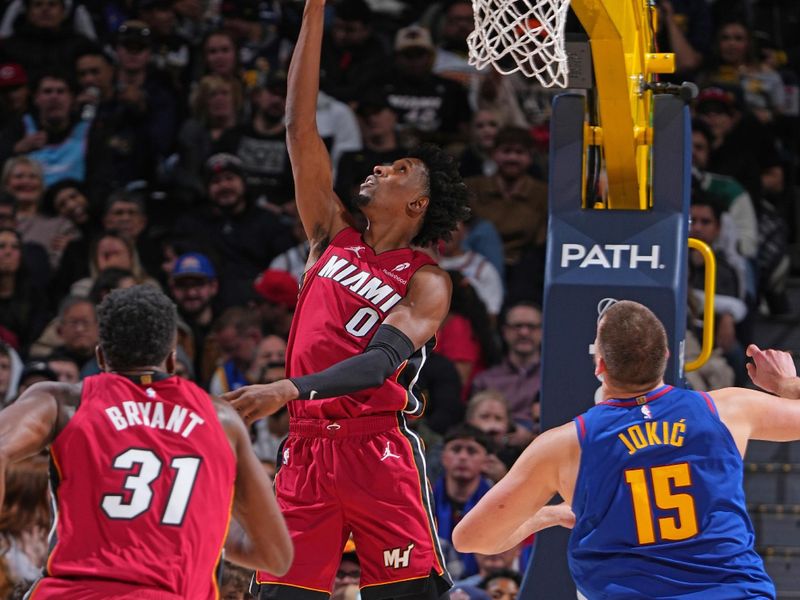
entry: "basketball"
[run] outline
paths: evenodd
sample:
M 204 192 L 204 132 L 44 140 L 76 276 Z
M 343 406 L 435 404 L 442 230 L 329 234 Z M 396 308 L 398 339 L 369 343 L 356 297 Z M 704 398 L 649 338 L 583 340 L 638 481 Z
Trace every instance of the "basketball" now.
M 528 18 L 523 20 L 514 28 L 518 36 L 530 35 L 531 33 L 541 41 L 543 41 L 550 37 L 548 30 L 543 26 L 541 21 L 535 18 Z

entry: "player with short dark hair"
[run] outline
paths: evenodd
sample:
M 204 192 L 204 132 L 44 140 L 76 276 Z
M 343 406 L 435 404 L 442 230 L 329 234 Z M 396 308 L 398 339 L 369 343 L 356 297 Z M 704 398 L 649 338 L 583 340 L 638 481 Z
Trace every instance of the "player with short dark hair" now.
M 664 327 L 651 311 L 637 302 L 623 301 L 612 305 L 600 318 L 595 345 L 595 373 L 602 381 L 603 401 L 568 424 L 550 430 L 535 439 L 508 473 L 458 524 L 452 537 L 457 550 L 494 554 L 514 546 L 535 531 L 554 522 L 572 527 L 570 515 L 562 514 L 559 521 L 554 513 L 567 507 L 547 507 L 548 520 L 539 509 L 557 492 L 573 507 L 574 526 L 569 545 L 569 567 L 580 592 L 589 598 L 775 598 L 775 590 L 754 547 L 754 532 L 745 506 L 742 459 L 749 439 L 788 441 L 800 438 L 800 386 L 790 354 L 750 346 L 748 371 L 755 384 L 783 398 L 739 387 L 700 393 L 663 384 L 668 352 Z
M 293 169 L 299 214 L 310 243 L 310 254 L 290 334 L 286 357 L 288 378 L 268 385 L 245 387 L 225 395 L 248 421 L 270 414 L 288 403 L 291 429 L 280 456 L 276 484 L 277 497 L 300 558 L 284 577 L 259 571 L 254 583 L 261 598 L 322 599 L 329 597 L 343 547 L 352 531 L 362 566 L 361 593 L 365 600 L 396 598 L 437 598 L 451 585 L 436 537 L 421 440 L 407 427 L 406 415 L 420 415 L 424 404 L 414 391 L 417 375 L 449 310 L 451 279 L 428 254 L 412 248 L 444 237 L 468 214 L 466 191 L 454 161 L 438 148 L 428 146 L 388 165 L 377 165 L 361 186 L 355 203 L 369 224 L 363 233 L 350 226 L 343 205 L 333 190 L 331 162 L 315 121 L 325 0 L 307 0 L 300 34 L 289 72 L 286 121 L 288 148 Z
M 13 404 L 0 413 L 0 504 L 6 466 L 50 446 L 53 522 L 49 557 L 43 575 L 32 588 L 32 598 L 134 598 L 146 600 L 218 597 L 218 568 L 227 536 L 227 558 L 246 566 L 285 572 L 292 561 L 292 545 L 266 477 L 252 449 L 244 423 L 226 403 L 213 403 L 207 394 L 193 384 L 172 374 L 175 367 L 176 309 L 169 299 L 150 285 L 112 291 L 98 308 L 100 337 L 97 359 L 104 373 L 87 378 L 80 384 L 47 382 L 33 385 Z M 228 535 L 231 511 L 241 525 L 234 523 Z

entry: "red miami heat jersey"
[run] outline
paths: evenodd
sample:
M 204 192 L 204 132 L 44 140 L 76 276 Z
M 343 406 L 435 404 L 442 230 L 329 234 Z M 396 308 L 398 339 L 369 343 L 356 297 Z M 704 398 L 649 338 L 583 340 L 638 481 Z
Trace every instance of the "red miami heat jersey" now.
M 287 376 L 295 377 L 318 372 L 364 351 L 385 317 L 405 297 L 410 279 L 418 269 L 436 262 L 424 253 L 405 248 L 375 254 L 354 228 L 346 228 L 335 237 L 312 268 L 305 273 L 289 338 L 287 352 Z M 302 418 L 331 419 L 351 418 L 370 414 L 404 411 L 417 416 L 424 410 L 423 402 L 413 392 L 413 387 L 426 356 L 434 344 L 432 339 L 380 386 L 345 396 L 319 400 L 307 400 L 289 403 L 290 416 Z
M 51 533 L 51 550 L 44 577 L 33 588 L 31 600 L 54 598 L 139 598 L 147 600 L 181 598 L 218 599 L 216 573 L 228 527 L 236 473 L 236 459 L 208 395 L 192 383 L 175 376 L 153 381 L 144 375 L 138 383 L 121 375 L 106 373 L 84 379 L 80 407 L 51 445 L 51 480 L 54 509 L 54 526 Z

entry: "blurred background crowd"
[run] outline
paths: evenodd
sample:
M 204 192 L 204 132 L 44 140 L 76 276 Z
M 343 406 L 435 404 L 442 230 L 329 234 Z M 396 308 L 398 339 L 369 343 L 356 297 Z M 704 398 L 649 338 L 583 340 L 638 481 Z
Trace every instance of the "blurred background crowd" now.
M 6 0 L 0 6 L 0 398 L 6 405 L 37 380 L 77 381 L 98 371 L 96 306 L 112 289 L 144 283 L 162 288 L 179 306 L 179 372 L 215 394 L 283 377 L 286 340 L 309 247 L 298 222 L 284 130 L 286 71 L 304 7 L 300 0 Z M 346 206 L 374 165 L 393 161 L 419 142 L 439 143 L 457 158 L 471 194 L 472 217 L 459 225 L 451 240 L 432 249 L 454 282 L 452 307 L 420 383 L 427 393 L 427 414 L 415 426 L 427 441 L 439 532 L 453 576 L 462 583 L 450 597 L 515 599 L 530 544 L 494 557 L 457 554 L 448 543 L 452 529 L 537 434 L 542 291 L 547 217 L 548 119 L 554 93 L 521 76 L 477 71 L 468 64 L 466 38 L 473 28 L 473 8 L 469 0 L 328 0 L 317 122 L 331 155 L 336 189 Z M 693 103 L 691 233 L 712 246 L 718 262 L 716 348 L 711 361 L 690 380 L 699 389 L 745 383 L 743 348 L 751 341 L 757 317 L 792 318 L 786 291 L 797 235 L 800 3 L 790 0 L 657 0 L 661 21 L 658 49 L 676 53 L 675 82 L 694 81 L 701 91 Z M 35 578 L 47 551 L 46 461 L 37 458 L 12 469 L 0 522 L 0 596 L 14 597 Z M 255 425 L 251 434 L 266 469 L 274 470 L 276 449 L 289 428 L 285 410 Z M 687 356 L 701 337 L 703 263 L 691 255 Z M 357 548 L 348 548 L 337 578 L 336 598 L 356 597 L 358 574 Z M 247 574 L 230 568 L 226 577 L 227 598 L 245 598 Z

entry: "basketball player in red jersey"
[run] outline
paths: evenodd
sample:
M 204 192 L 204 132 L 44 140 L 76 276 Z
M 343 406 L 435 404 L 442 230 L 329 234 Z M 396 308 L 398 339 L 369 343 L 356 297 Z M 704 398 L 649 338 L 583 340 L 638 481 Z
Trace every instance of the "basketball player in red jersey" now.
M 44 572 L 26 597 L 33 600 L 64 599 L 98 600 L 102 599 L 173 600 L 192 598 L 210 600 L 219 598 L 217 573 L 232 511 L 239 523 L 228 537 L 227 558 L 247 566 L 286 572 L 292 559 L 292 545 L 266 476 L 250 445 L 248 432 L 238 415 L 227 404 L 214 402 L 197 386 L 172 374 L 175 365 L 176 309 L 169 299 L 153 287 L 140 286 L 111 293 L 99 307 L 100 343 L 97 356 L 104 373 L 85 379 L 82 384 L 38 383 L 26 391 L 20 399 L 0 413 L 0 504 L 6 466 L 50 446 L 53 517 L 49 555 Z
M 369 224 L 363 234 L 349 226 L 343 205 L 333 192 L 330 158 L 315 125 L 324 0 L 307 0 L 300 33 L 289 72 L 287 102 L 287 140 L 294 176 L 298 209 L 311 249 L 287 348 L 287 379 L 272 384 L 242 388 L 225 396 L 247 421 L 270 414 L 288 402 L 291 430 L 278 461 L 275 491 L 298 553 L 286 576 L 260 571 L 253 582 L 261 598 L 316 600 L 328 598 L 346 540 L 352 531 L 361 565 L 361 595 L 366 600 L 397 598 L 428 599 L 438 598 L 450 586 L 433 525 L 422 445 L 418 437 L 407 427 L 406 416 L 420 416 L 424 406 L 413 385 L 437 331 L 448 312 L 451 291 L 449 277 L 427 254 L 411 249 L 447 236 L 459 220 L 468 216 L 466 190 L 454 162 L 438 148 L 427 146 L 388 166 L 377 166 L 361 187 L 357 204 Z

